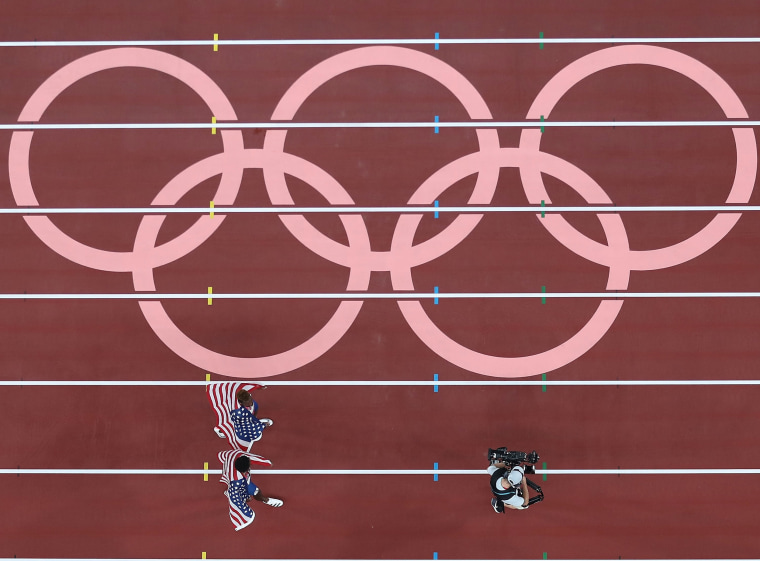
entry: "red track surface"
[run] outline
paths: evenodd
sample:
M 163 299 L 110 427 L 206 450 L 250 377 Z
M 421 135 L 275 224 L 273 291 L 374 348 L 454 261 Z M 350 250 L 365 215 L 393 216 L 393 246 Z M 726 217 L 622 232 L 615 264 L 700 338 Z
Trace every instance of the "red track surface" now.
M 0 477 L 0 557 L 187 557 L 344 558 L 541 558 L 744 558 L 758 555 L 756 517 L 760 488 L 757 476 L 550 476 L 543 485 L 548 500 L 526 512 L 498 518 L 490 509 L 485 476 L 348 476 L 261 476 L 260 487 L 287 502 L 281 510 L 258 508 L 255 524 L 236 535 L 228 519 L 221 484 L 190 476 L 23 476 Z M 259 394 L 263 412 L 277 423 L 256 448 L 280 469 L 432 469 L 485 468 L 484 450 L 491 445 L 538 450 L 551 468 L 760 468 L 756 431 L 760 388 L 440 388 L 274 388 Z M 760 36 L 760 12 L 755 2 L 731 2 L 730 11 L 713 2 L 541 2 L 408 2 L 396 10 L 376 2 L 225 2 L 187 7 L 181 2 L 153 2 L 149 11 L 116 1 L 94 14 L 90 2 L 71 1 L 54 8 L 34 2 L 5 1 L 0 26 L 0 40 L 181 39 L 401 37 L 569 37 Z M 220 441 L 212 434 L 213 416 L 201 388 L 19 388 L 0 391 L 0 410 L 5 412 L 0 468 L 47 468 L 214 468 Z M 760 304 L 756 299 L 628 300 L 608 333 L 586 354 L 548 376 L 553 379 L 686 379 L 757 378 Z M 59 302 L 3 301 L 0 351 L 5 379 L 202 380 L 206 372 L 178 357 L 154 335 L 135 301 Z M 617 205 L 722 204 L 735 174 L 736 154 L 730 129 L 722 128 L 548 129 L 540 148 L 569 161 L 593 177 Z M 174 131 L 54 131 L 34 134 L 30 175 L 41 206 L 145 206 L 182 169 L 221 150 L 221 141 L 206 130 Z M 531 214 L 488 215 L 465 241 L 450 252 L 412 271 L 417 291 L 475 292 L 603 291 L 608 270 L 574 255 L 548 234 Z M 235 215 L 196 251 L 155 271 L 158 292 L 342 292 L 348 271 L 317 257 L 290 235 L 274 215 Z M 403 205 L 422 182 L 443 165 L 477 149 L 473 130 L 335 130 L 291 131 L 286 148 L 338 177 L 358 205 Z M 440 358 L 413 334 L 394 301 L 367 301 L 344 337 L 320 358 L 276 380 L 326 380 L 483 379 Z M 546 306 L 537 301 L 452 301 L 422 304 L 436 324 L 458 342 L 486 353 L 517 357 L 550 349 L 580 330 L 599 302 L 549 299 Z M 167 312 L 190 337 L 217 352 L 255 357 L 285 351 L 318 331 L 336 308 L 335 301 L 253 302 L 196 300 L 166 302 Z M 555 120 L 703 120 L 724 118 L 713 100 L 692 83 L 669 71 L 636 65 L 606 70 L 574 87 L 551 114 Z M 467 120 L 461 105 L 445 89 L 412 71 L 386 67 L 355 70 L 322 86 L 296 115 L 299 121 Z M 192 92 L 166 75 L 122 68 L 93 75 L 65 91 L 46 112 L 43 122 L 207 122 L 210 112 Z M 535 96 L 557 72 L 599 45 L 447 46 L 419 46 L 457 69 L 473 83 L 498 121 L 523 120 Z M 310 67 L 350 47 L 192 47 L 164 48 L 206 72 L 228 96 L 241 122 L 267 121 L 284 91 Z M 76 266 L 46 247 L 18 216 L 0 217 L 1 292 L 133 292 L 132 276 Z M 630 291 L 758 291 L 758 216 L 746 213 L 725 238 L 701 256 L 676 267 L 631 273 Z M 4 48 L 1 60 L 0 123 L 14 123 L 34 89 L 61 67 L 97 48 Z M 760 113 L 756 66 L 758 45 L 672 45 L 707 65 L 730 84 L 754 120 Z M 104 249 L 130 251 L 141 217 L 61 216 L 53 222 L 80 242 Z M 658 248 L 687 238 L 708 223 L 708 215 L 624 215 L 632 249 Z M 517 170 L 503 169 L 492 205 L 526 205 Z M 248 170 L 236 205 L 268 206 L 261 171 Z M 366 217 L 373 249 L 389 249 L 396 216 Z M 210 179 L 180 201 L 189 206 L 208 206 L 217 184 Z M 465 204 L 474 181 L 469 177 L 440 197 L 441 205 Z M 559 182 L 547 180 L 554 204 L 583 204 L 579 196 Z M 289 181 L 297 205 L 325 204 L 305 183 Z M 336 217 L 320 216 L 312 222 L 342 244 L 347 237 Z M 574 216 L 570 221 L 602 243 L 605 237 L 594 216 Z M 425 217 L 415 239 L 431 237 L 453 219 Z M 175 237 L 191 220 L 170 217 L 158 241 Z M 372 273 L 369 292 L 393 291 L 388 273 Z M 7 176 L 0 181 L 0 207 L 15 207 Z M 500 129 L 501 146 L 517 146 L 519 130 Z M 245 146 L 262 147 L 263 131 L 245 130 Z M 7 154 L 12 132 L 0 132 L 0 153 Z

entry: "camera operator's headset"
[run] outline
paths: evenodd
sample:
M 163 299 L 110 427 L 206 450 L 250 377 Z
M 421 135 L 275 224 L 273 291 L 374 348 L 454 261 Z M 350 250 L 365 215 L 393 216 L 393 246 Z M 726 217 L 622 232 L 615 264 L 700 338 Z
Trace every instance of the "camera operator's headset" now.
M 537 495 L 530 498 L 527 507 L 543 500 L 544 496 L 541 487 L 525 477 L 525 470 L 523 466 L 517 465 L 512 468 L 507 478 L 507 480 L 514 489 L 518 496 L 522 496 L 522 492 L 519 486 L 523 478 L 524 478 L 528 486 L 537 492 Z

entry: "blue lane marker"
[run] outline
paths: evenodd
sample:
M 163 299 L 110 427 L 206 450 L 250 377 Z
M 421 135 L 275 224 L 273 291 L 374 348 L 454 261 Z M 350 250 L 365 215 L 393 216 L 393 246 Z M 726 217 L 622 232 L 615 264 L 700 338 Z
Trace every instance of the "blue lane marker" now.
M 435 38 L 436 40 L 440 38 L 439 33 L 440 32 L 436 32 L 435 34 Z M 439 50 L 439 43 L 435 43 L 435 50 Z
M 435 212 L 434 210 L 434 218 L 436 218 L 436 220 L 439 216 L 439 213 L 437 209 Z M 434 201 L 434 205 L 436 208 L 439 207 L 439 202 L 440 201 L 436 200 Z
M 439 288 L 440 287 L 436 286 L 434 288 L 434 293 L 437 294 L 439 293 Z M 434 298 L 434 304 L 437 305 L 439 300 L 437 296 L 435 297 Z
M 436 383 L 439 379 L 438 374 L 434 374 L 434 380 Z M 434 385 L 434 392 L 438 392 L 438 384 Z
M 435 123 L 439 123 L 439 117 L 440 116 L 436 115 L 434 121 Z M 438 134 L 439 132 L 439 128 L 437 125 L 434 129 L 435 134 Z
M 438 482 L 438 475 L 436 472 L 434 475 L 434 481 Z M 437 471 L 438 469 L 438 463 L 434 463 L 434 470 Z
M 436 552 L 434 552 L 433 557 L 434 561 L 438 559 L 438 553 Z

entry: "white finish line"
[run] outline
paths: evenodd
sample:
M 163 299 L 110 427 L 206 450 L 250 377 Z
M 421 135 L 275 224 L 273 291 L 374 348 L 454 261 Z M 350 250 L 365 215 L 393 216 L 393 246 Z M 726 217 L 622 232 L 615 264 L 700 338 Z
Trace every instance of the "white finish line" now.
M 536 475 L 749 475 L 760 474 L 760 469 L 617 469 L 535 469 Z M 223 470 L 184 469 L 38 469 L 0 469 L 0 475 L 221 475 Z M 486 468 L 473 470 L 455 470 L 433 469 L 411 470 L 353 470 L 349 469 L 323 470 L 316 469 L 300 470 L 252 469 L 251 474 L 270 475 L 477 475 L 482 476 L 486 474 Z
M 255 214 L 351 214 L 396 213 L 412 214 L 441 212 L 458 213 L 502 213 L 506 212 L 543 214 L 562 213 L 674 212 L 753 212 L 760 211 L 760 206 L 723 204 L 724 205 L 682 206 L 553 206 L 549 205 L 517 206 L 434 206 L 366 207 L 348 206 L 314 207 L 275 206 L 269 207 L 227 207 L 223 206 L 207 207 L 106 207 L 52 208 L 30 207 L 0 208 L 0 214 L 15 215 L 105 214 L 208 214 L 213 211 L 217 215 L 250 213 Z
M 555 38 L 540 37 L 536 38 L 419 38 L 345 39 L 281 39 L 197 40 L 108 40 L 54 41 L 0 41 L 0 47 L 108 47 L 131 46 L 279 46 L 342 45 L 403 45 L 468 44 L 619 44 L 637 43 L 664 44 L 681 43 L 760 43 L 760 37 L 668 37 L 654 38 L 650 37 L 630 38 L 601 37 L 597 38 Z
M 729 559 L 706 559 L 701 558 L 697 559 L 627 559 L 624 561 L 760 561 L 760 560 L 751 558 Z M 321 559 L 311 558 L 307 561 L 430 561 L 430 559 L 384 559 L 380 560 L 364 559 Z M 196 558 L 191 559 L 171 558 L 130 558 L 139 561 L 200 561 Z M 109 559 L 103 558 L 65 558 L 61 561 L 126 561 L 122 558 Z M 52 559 L 61 560 L 61 558 L 15 558 L 0 558 L 0 561 L 12 561 L 16 560 L 31 561 L 52 561 Z M 552 561 L 618 561 L 620 560 L 590 559 L 552 559 Z M 215 561 L 249 561 L 245 558 L 225 559 L 208 557 L 207 559 Z M 302 559 L 257 559 L 250 561 L 305 561 Z M 447 559 L 444 561 L 502 561 L 500 560 L 478 559 L 457 560 L 452 559 Z M 511 561 L 538 561 L 535 559 L 516 559 Z
M 760 292 L 629 292 L 575 292 L 487 293 L 405 292 L 383 293 L 350 292 L 342 293 L 185 293 L 92 293 L 0 294 L 0 300 L 185 300 L 200 299 L 204 300 L 215 299 L 282 299 L 371 300 L 387 299 L 392 300 L 444 299 L 557 299 L 580 298 L 605 299 L 616 298 L 759 298 Z
M 10 123 L 0 124 L 0 130 L 24 130 L 28 131 L 51 130 L 135 130 L 171 129 L 181 130 L 194 129 L 270 129 L 319 129 L 342 128 L 348 129 L 365 128 L 373 129 L 378 128 L 523 128 L 541 129 L 546 128 L 583 127 L 743 127 L 760 127 L 760 121 L 752 120 L 719 120 L 705 121 L 701 120 L 681 121 L 544 121 L 530 120 L 528 121 L 421 121 L 377 122 L 295 122 L 289 121 L 267 122 L 239 122 L 235 121 L 198 123 L 100 123 Z
M 306 381 L 264 380 L 253 382 L 271 387 L 281 386 L 286 387 L 317 387 L 366 386 L 370 387 L 385 386 L 389 387 L 438 386 L 572 386 L 578 387 L 595 386 L 753 386 L 760 385 L 760 380 L 749 379 L 743 380 L 722 380 L 716 379 L 688 380 L 511 380 L 402 380 L 398 381 L 388 380 L 310 380 Z M 240 382 L 240 380 L 222 382 L 216 381 L 124 380 L 0 380 L 0 386 L 48 386 L 59 387 L 102 386 L 143 386 L 147 387 L 168 386 L 207 386 L 215 384 Z

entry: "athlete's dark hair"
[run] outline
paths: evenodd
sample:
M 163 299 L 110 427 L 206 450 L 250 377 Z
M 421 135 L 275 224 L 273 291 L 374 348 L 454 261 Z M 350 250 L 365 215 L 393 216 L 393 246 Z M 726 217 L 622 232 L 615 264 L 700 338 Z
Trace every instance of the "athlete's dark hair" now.
M 237 471 L 241 473 L 249 472 L 251 464 L 249 456 L 241 456 L 236 458 L 234 462 L 234 466 Z
M 245 402 L 249 402 L 252 398 L 251 399 L 251 395 L 248 391 L 244 390 L 239 390 L 236 395 L 236 398 L 239 403 L 242 404 Z

